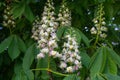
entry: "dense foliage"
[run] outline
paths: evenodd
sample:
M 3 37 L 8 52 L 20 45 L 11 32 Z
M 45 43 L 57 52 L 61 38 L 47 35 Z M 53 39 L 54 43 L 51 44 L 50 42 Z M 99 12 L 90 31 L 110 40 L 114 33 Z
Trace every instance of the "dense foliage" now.
M 46 2 L 51 0 L 0 0 L 0 15 L 1 13 L 0 20 L 0 80 L 120 80 L 120 48 L 119 50 L 120 44 L 120 0 L 53 0 L 54 5 Z M 48 7 L 45 8 L 46 4 Z M 46 18 L 46 16 L 49 17 L 50 18 Z M 42 24 L 47 24 L 47 26 L 45 25 Z M 52 13 L 50 12 L 55 11 Z

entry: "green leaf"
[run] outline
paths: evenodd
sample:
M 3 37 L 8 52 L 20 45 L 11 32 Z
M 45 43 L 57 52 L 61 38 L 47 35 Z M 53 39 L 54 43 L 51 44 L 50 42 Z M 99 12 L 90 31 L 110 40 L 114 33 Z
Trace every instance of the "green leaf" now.
M 24 15 L 30 22 L 34 22 L 33 21 L 35 18 L 29 6 L 27 4 L 25 7 Z
M 14 74 L 14 77 L 13 75 L 12 80 L 28 80 L 26 75 L 22 69 L 18 74 Z
M 90 45 L 89 39 L 79 30 L 79 32 L 81 36 L 82 40 L 88 48 Z
M 92 75 L 91 80 L 107 80 L 105 79 L 99 74 L 95 74 L 94 78 Z
M 90 58 L 86 52 L 85 51 L 81 51 L 80 54 L 82 58 L 81 57 L 82 63 L 87 69 L 89 67 L 90 59 Z
M 44 58 L 40 59 L 38 59 L 37 66 L 37 68 L 47 68 L 48 66 L 48 57 L 47 54 Z
M 97 3 L 102 3 L 106 1 L 107 0 L 94 0 L 96 4 Z
M 56 63 L 55 63 L 54 59 L 51 59 L 50 64 L 50 68 L 51 70 L 56 71 L 57 69 Z
M 1 53 L 8 48 L 11 42 L 12 42 L 13 36 L 9 36 L 9 37 L 5 39 L 5 40 L 0 43 L 0 53 Z
M 24 42 L 21 38 L 17 36 L 17 40 L 19 49 L 23 52 L 25 53 L 27 48 L 26 47 L 26 46 Z
M 104 73 L 108 73 L 116 75 L 117 73 L 117 67 L 113 60 L 108 56 L 108 59 L 105 66 Z
M 109 60 L 109 70 L 111 74 L 117 75 L 117 66 L 111 58 L 109 56 L 108 62 Z
M 34 80 L 34 75 L 32 71 L 30 70 L 29 70 L 25 72 L 27 77 L 28 77 L 28 80 Z
M 44 80 L 49 80 L 50 78 L 50 76 L 48 72 L 46 71 L 42 71 L 41 79 L 42 78 Z
M 115 63 L 119 65 L 120 68 L 120 56 L 112 49 L 107 47 L 108 50 L 112 58 L 115 62 Z
M 80 43 L 81 41 L 81 35 L 79 31 L 80 30 L 78 30 L 74 28 L 72 29 L 76 32 L 72 33 L 76 35 L 77 42 Z
M 14 66 L 14 72 L 15 74 L 19 74 L 19 73 L 22 69 L 22 63 L 18 61 L 17 61 Z
M 63 27 L 59 27 L 57 31 L 57 36 L 59 39 L 63 36 L 65 31 L 68 27 L 64 26 Z
M 95 59 L 91 60 L 92 66 L 91 64 L 91 69 L 90 70 L 91 76 L 93 76 L 97 73 L 102 72 L 101 68 L 102 70 L 103 68 L 103 66 L 102 65 L 104 61 L 103 62 L 104 58 L 103 60 L 104 55 L 103 52 L 103 47 L 100 48 L 99 47 L 96 53 L 95 52 L 95 57 L 90 58 L 92 59 L 93 58 Z M 98 64 L 99 62 L 99 66 Z M 93 56 L 94 56 L 94 55 L 93 54 Z
M 24 71 L 29 70 L 32 63 L 35 57 L 35 44 L 34 44 L 28 48 L 23 59 L 23 67 Z
M 70 75 L 68 76 L 63 79 L 64 80 L 80 80 L 80 77 L 76 75 Z
M 14 35 L 13 39 L 10 45 L 9 44 L 8 53 L 9 55 L 12 60 L 16 59 L 19 55 L 20 53 L 20 49 L 19 51 L 17 40 L 16 35 Z
M 107 80 L 120 80 L 120 76 L 109 74 L 105 74 L 105 75 L 107 78 Z
M 16 18 L 21 17 L 25 10 L 25 3 L 21 2 L 22 3 L 17 4 L 16 3 L 12 9 L 13 17 Z

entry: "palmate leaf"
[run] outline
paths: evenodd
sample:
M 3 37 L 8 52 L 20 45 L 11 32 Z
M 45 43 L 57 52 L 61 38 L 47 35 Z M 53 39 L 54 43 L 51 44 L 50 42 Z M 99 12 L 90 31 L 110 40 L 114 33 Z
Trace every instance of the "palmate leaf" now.
M 13 39 L 13 35 L 11 36 L 10 36 L 0 43 L 0 53 L 1 53 L 8 48 L 11 43 Z

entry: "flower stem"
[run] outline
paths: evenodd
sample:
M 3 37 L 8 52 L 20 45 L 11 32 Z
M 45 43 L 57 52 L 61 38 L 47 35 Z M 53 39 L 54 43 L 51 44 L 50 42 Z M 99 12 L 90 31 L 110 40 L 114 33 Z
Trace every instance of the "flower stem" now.
M 40 68 L 38 69 L 30 69 L 33 71 L 37 71 L 41 70 L 51 72 L 58 75 L 63 76 L 68 76 L 70 75 L 59 73 L 60 72 L 56 72 L 50 69 L 46 68 Z
M 95 48 L 96 46 L 97 42 L 98 43 L 100 32 L 102 30 L 100 30 L 102 23 L 102 7 L 103 9 L 102 4 L 100 4 L 100 10 L 99 15 L 100 13 L 99 21 L 98 30 L 96 38 L 94 45 Z

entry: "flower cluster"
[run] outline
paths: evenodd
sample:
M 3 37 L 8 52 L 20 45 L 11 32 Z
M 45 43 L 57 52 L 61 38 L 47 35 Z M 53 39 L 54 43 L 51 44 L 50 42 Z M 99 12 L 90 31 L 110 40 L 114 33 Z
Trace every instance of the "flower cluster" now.
M 57 20 L 60 22 L 60 26 L 71 26 L 71 14 L 70 10 L 66 7 L 66 3 L 64 2 L 63 2 L 61 7 L 59 11 L 58 18 Z
M 15 21 L 13 17 L 11 11 L 10 13 L 11 8 L 8 4 L 6 8 L 4 11 L 3 20 L 4 18 L 3 22 L 3 26 L 8 27 L 15 27 Z
M 96 34 L 100 36 L 102 38 L 106 38 L 107 36 L 105 32 L 107 32 L 107 28 L 104 26 L 106 25 L 105 20 L 104 14 L 105 14 L 103 10 L 103 5 L 101 3 L 98 7 L 97 15 L 96 16 L 93 20 L 94 24 L 95 27 L 92 27 L 90 31 L 91 31 L 91 34 Z
M 39 19 L 35 21 L 36 22 L 32 25 L 34 26 L 32 30 L 33 36 L 32 34 L 32 39 L 33 37 L 36 41 L 37 39 L 38 46 L 37 46 L 40 50 L 40 52 L 37 56 L 38 60 L 40 58 L 44 58 L 47 53 L 49 56 L 58 57 L 62 56 L 57 51 L 56 49 L 58 48 L 58 47 L 57 43 L 58 39 L 56 35 L 56 31 L 58 26 L 58 24 L 55 20 L 54 14 L 55 16 L 53 4 L 52 0 L 48 0 L 45 7 L 44 8 L 44 12 L 43 12 L 41 21 L 39 21 Z
M 81 60 L 81 58 L 79 54 L 78 45 L 76 38 L 76 36 L 74 35 L 70 35 L 68 32 L 67 35 L 65 37 L 66 42 L 64 42 L 63 49 L 61 53 L 62 55 L 60 64 L 60 68 L 64 70 L 65 70 L 66 73 L 71 73 L 76 71 L 82 67 Z

